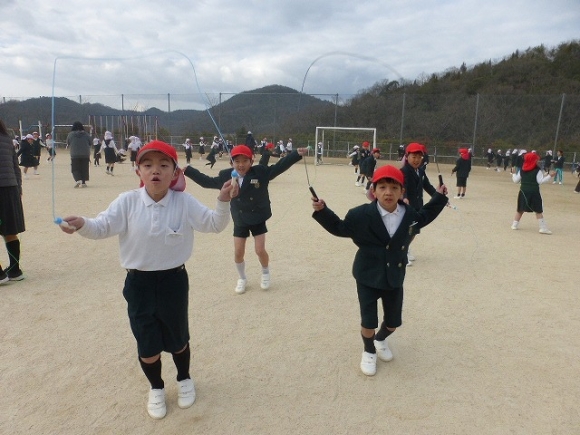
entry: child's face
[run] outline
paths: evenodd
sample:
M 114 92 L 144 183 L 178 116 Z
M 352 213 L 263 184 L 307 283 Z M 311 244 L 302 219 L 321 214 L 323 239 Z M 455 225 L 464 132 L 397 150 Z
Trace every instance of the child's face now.
M 163 198 L 167 192 L 172 181 L 178 176 L 175 172 L 175 165 L 172 159 L 160 152 L 152 151 L 145 154 L 141 160 L 137 168 L 137 172 L 147 191 L 150 197 L 156 200 Z
M 403 198 L 404 188 L 397 182 L 390 179 L 382 179 L 377 182 L 376 187 L 371 185 L 371 190 L 381 206 L 382 207 L 389 212 L 394 212 L 396 209 L 398 200 Z
M 240 176 L 245 176 L 245 175 L 250 169 L 253 163 L 253 160 L 244 155 L 238 155 L 233 158 L 233 165 L 232 163 L 233 168 L 237 171 Z
M 409 153 L 407 157 L 407 160 L 411 166 L 415 169 L 419 168 L 423 160 L 423 154 L 421 153 Z
M 380 154 L 379 152 L 375 152 L 371 154 L 375 157 L 374 158 L 378 160 L 380 158 Z

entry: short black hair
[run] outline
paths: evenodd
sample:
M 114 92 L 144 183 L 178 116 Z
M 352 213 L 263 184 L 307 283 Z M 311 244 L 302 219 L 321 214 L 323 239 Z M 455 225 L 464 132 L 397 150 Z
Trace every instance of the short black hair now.
M 72 128 L 71 131 L 84 131 L 84 127 L 82 123 L 80 121 L 76 121 L 72 124 Z

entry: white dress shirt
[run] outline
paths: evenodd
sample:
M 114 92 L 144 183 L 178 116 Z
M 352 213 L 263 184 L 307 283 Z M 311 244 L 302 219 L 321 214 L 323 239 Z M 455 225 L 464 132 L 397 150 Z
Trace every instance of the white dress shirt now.
M 164 198 L 156 203 L 147 193 L 144 186 L 140 188 L 120 194 L 109 206 L 106 210 L 100 213 L 94 218 L 85 218 L 85 224 L 77 232 L 82 236 L 92 239 L 100 239 L 118 235 L 119 241 L 121 266 L 126 269 L 136 269 L 144 271 L 166 270 L 180 266 L 188 260 L 193 251 L 194 231 L 207 233 L 212 232 L 218 233 L 225 229 L 230 219 L 230 203 L 218 201 L 215 210 L 211 210 L 188 193 L 169 190 Z
M 398 228 L 404 217 L 406 210 L 404 206 L 398 203 L 396 210 L 391 213 L 384 209 L 377 200 L 377 207 L 382 219 L 385 226 L 390 236 L 392 237 Z

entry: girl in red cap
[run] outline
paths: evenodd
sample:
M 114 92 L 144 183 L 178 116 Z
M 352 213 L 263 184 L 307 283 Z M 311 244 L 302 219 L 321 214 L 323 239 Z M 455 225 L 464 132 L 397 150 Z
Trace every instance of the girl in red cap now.
M 393 357 L 386 340 L 402 323 L 403 285 L 407 263 L 407 255 L 409 243 L 418 230 L 432 222 L 447 204 L 446 189 L 445 185 L 439 186 L 429 202 L 417 211 L 402 201 L 404 192 L 404 176 L 400 170 L 387 164 L 374 172 L 372 180 L 371 190 L 374 200 L 349 210 L 343 221 L 327 207 L 323 199 L 312 198 L 314 211 L 312 217 L 330 233 L 336 236 L 351 238 L 358 248 L 353 265 L 352 270 L 356 283 L 361 316 L 361 333 L 364 348 L 360 364 L 361 372 L 370 377 L 376 373 L 377 356 L 384 361 L 390 361 Z M 383 318 L 379 331 L 375 334 L 378 323 L 378 299 L 382 300 Z
M 460 157 L 457 159 L 455 167 L 452 170 L 452 174 L 456 173 L 457 183 L 456 181 L 457 191 L 457 195 L 453 198 L 457 199 L 461 199 L 465 197 L 467 180 L 471 169 L 471 155 L 469 150 L 465 148 L 461 148 L 459 151 Z
M 539 185 L 551 180 L 554 173 L 543 176 L 543 172 L 538 165 L 540 158 L 535 152 L 525 153 L 522 169 L 512 176 L 513 182 L 520 183 L 520 189 L 518 193 L 517 206 L 517 210 L 511 228 L 517 231 L 519 222 L 524 212 L 534 212 L 538 221 L 540 234 L 553 234 L 547 227 L 546 223 L 543 216 L 543 203 L 540 191 Z
M 165 384 L 162 378 L 161 352 L 171 353 L 177 372 L 177 405 L 181 408 L 187 408 L 193 405 L 196 397 L 194 383 L 189 374 L 190 358 L 188 315 L 189 278 L 184 264 L 192 254 L 195 231 L 219 233 L 225 228 L 229 221 L 229 201 L 235 191 L 230 180 L 223 184 L 218 197 L 215 210 L 211 210 L 185 191 L 185 180 L 178 164 L 177 153 L 173 147 L 161 141 L 153 141 L 141 148 L 136 158 L 137 173 L 141 181 L 141 187 L 122 194 L 95 218 L 72 216 L 65 217 L 60 229 L 69 234 L 76 232 L 86 238 L 101 239 L 118 235 L 121 265 L 127 272 L 123 290 L 132 331 L 136 340 L 140 365 L 151 386 L 147 407 L 148 414 L 155 419 L 162 419 L 167 413 L 165 390 Z

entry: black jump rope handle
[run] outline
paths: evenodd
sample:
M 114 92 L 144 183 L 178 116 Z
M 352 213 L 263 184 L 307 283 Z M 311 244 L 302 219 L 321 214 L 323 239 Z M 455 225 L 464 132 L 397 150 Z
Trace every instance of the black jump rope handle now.
M 311 186 L 309 186 L 309 189 L 312 195 L 316 200 L 317 202 L 319 198 L 318 197 L 313 187 Z
M 439 180 L 439 184 L 441 187 L 444 183 L 443 182 L 443 178 L 441 174 L 438 175 Z

